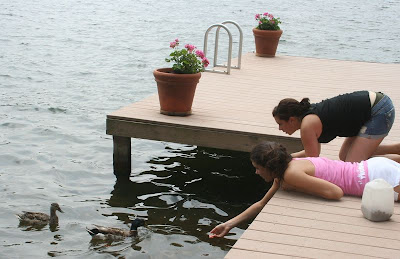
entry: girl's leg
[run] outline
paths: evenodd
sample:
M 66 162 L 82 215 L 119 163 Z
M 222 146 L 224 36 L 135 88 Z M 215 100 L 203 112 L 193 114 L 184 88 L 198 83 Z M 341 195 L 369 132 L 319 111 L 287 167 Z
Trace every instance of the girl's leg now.
M 395 117 L 395 110 L 392 102 L 388 96 L 384 95 L 382 99 L 375 105 L 371 108 L 371 118 L 361 128 L 359 133 L 348 150 L 345 161 L 356 162 L 367 159 L 373 155 L 381 155 L 391 153 L 396 153 L 396 145 L 380 145 L 383 139 L 389 132 L 392 127 Z
M 370 139 L 362 137 L 352 137 L 354 138 L 349 147 L 346 155 L 344 161 L 349 162 L 359 162 L 363 160 L 366 160 L 372 156 L 380 144 L 382 142 L 383 138 L 375 139 Z M 343 145 L 346 144 L 346 140 L 343 144 Z
M 394 190 L 395 192 L 399 194 L 398 197 L 397 202 L 400 202 L 400 185 L 399 185 L 395 187 Z
M 395 154 L 400 154 L 400 143 L 396 143 L 398 144 L 389 144 L 379 145 L 377 149 L 376 150 L 373 155 L 378 155 Z
M 400 163 L 400 155 L 396 154 L 387 154 L 385 155 L 381 155 L 381 157 L 385 157 L 394 161 L 398 163 Z
M 347 154 L 355 138 L 356 137 L 347 137 L 344 141 L 341 147 L 339 154 L 339 159 L 345 162 Z

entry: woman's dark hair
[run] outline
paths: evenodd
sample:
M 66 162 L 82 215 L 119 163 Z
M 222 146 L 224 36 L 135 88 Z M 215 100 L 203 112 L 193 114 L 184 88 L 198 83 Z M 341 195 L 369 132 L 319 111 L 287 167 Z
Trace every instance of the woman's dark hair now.
M 252 150 L 250 156 L 251 161 L 255 163 L 260 166 L 264 167 L 272 173 L 274 178 L 283 179 L 284 173 L 288 167 L 289 162 L 292 160 L 292 156 L 289 154 L 284 146 L 278 143 L 274 142 L 264 142 L 255 146 Z
M 296 100 L 291 98 L 287 98 L 282 100 L 281 100 L 277 106 L 273 109 L 272 113 L 273 117 L 274 117 L 278 116 L 280 120 L 288 121 L 290 117 L 296 117 L 300 119 L 301 120 L 304 116 L 304 114 L 308 111 L 311 106 L 309 98 L 303 98 L 300 103 Z

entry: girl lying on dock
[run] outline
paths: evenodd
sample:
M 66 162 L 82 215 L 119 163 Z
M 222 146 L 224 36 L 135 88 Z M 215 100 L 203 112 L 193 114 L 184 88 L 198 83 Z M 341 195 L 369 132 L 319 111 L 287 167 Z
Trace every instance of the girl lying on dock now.
M 399 202 L 400 184 L 400 155 L 391 155 L 390 159 L 385 157 L 375 157 L 359 163 L 355 162 L 345 162 L 336 160 L 332 160 L 322 157 L 293 158 L 287 152 L 285 147 L 280 144 L 273 142 L 264 142 L 254 147 L 250 155 L 251 161 L 256 170 L 256 174 L 260 175 L 267 183 L 273 181 L 272 186 L 263 198 L 259 201 L 255 203 L 239 215 L 217 226 L 211 230 L 210 238 L 217 237 L 222 237 L 228 233 L 232 228 L 243 222 L 251 219 L 257 216 L 280 187 L 289 190 L 294 190 L 322 197 L 327 199 L 338 200 L 345 194 L 357 196 L 362 196 L 365 184 L 377 178 L 382 178 L 394 187 L 394 200 Z
M 392 145 L 380 145 L 382 141 L 388 134 L 393 124 L 395 116 L 395 110 L 391 99 L 386 95 L 380 92 L 364 91 L 359 91 L 351 93 L 343 94 L 314 104 L 310 104 L 309 99 L 304 97 L 300 102 L 291 98 L 282 99 L 279 103 L 273 110 L 272 114 L 279 127 L 279 129 L 290 135 L 300 129 L 301 139 L 304 147 L 303 151 L 291 154 L 294 157 L 319 157 L 322 143 L 327 143 L 339 136 L 346 137 L 339 153 L 339 158 L 344 161 L 355 162 L 359 162 L 367 159 L 374 155 L 395 154 L 400 154 L 400 144 Z

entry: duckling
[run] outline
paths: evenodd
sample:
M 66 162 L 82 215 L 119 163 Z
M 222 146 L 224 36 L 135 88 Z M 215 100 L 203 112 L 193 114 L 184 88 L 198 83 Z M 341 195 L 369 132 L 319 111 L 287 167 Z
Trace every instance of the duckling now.
M 45 225 L 49 223 L 51 225 L 58 225 L 58 217 L 56 214 L 57 210 L 63 213 L 58 203 L 52 203 L 50 209 L 50 216 L 44 213 L 38 212 L 29 212 L 23 211 L 23 214 L 18 214 L 16 215 L 18 219 L 19 219 L 21 223 L 32 225 Z
M 132 221 L 130 230 L 119 229 L 119 228 L 106 227 L 95 225 L 94 224 L 95 228 L 89 229 L 87 227 L 87 232 L 93 237 L 107 236 L 108 237 L 112 236 L 121 237 L 129 237 L 136 236 L 137 234 L 137 228 L 144 225 L 145 222 L 144 219 L 137 218 Z

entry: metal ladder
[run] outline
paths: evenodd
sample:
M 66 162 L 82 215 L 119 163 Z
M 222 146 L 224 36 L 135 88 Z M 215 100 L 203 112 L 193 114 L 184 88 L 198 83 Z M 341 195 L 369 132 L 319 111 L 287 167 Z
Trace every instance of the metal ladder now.
M 214 52 L 213 69 L 205 69 L 206 72 L 222 73 L 230 75 L 230 69 L 240 69 L 241 67 L 242 48 L 243 38 L 243 34 L 242 30 L 238 24 L 233 21 L 225 21 L 219 24 L 214 24 L 209 27 L 205 33 L 204 40 L 204 48 L 203 52 L 207 58 L 208 33 L 215 27 L 218 27 L 215 36 L 215 45 Z M 217 63 L 218 50 L 219 32 L 222 27 L 228 33 L 229 41 L 229 45 L 227 65 Z M 237 66 L 231 66 L 232 60 L 232 35 L 228 27 L 223 24 L 232 24 L 236 26 L 239 31 L 240 38 L 239 40 L 238 61 Z M 225 70 L 216 70 L 215 67 L 222 67 L 227 69 Z

